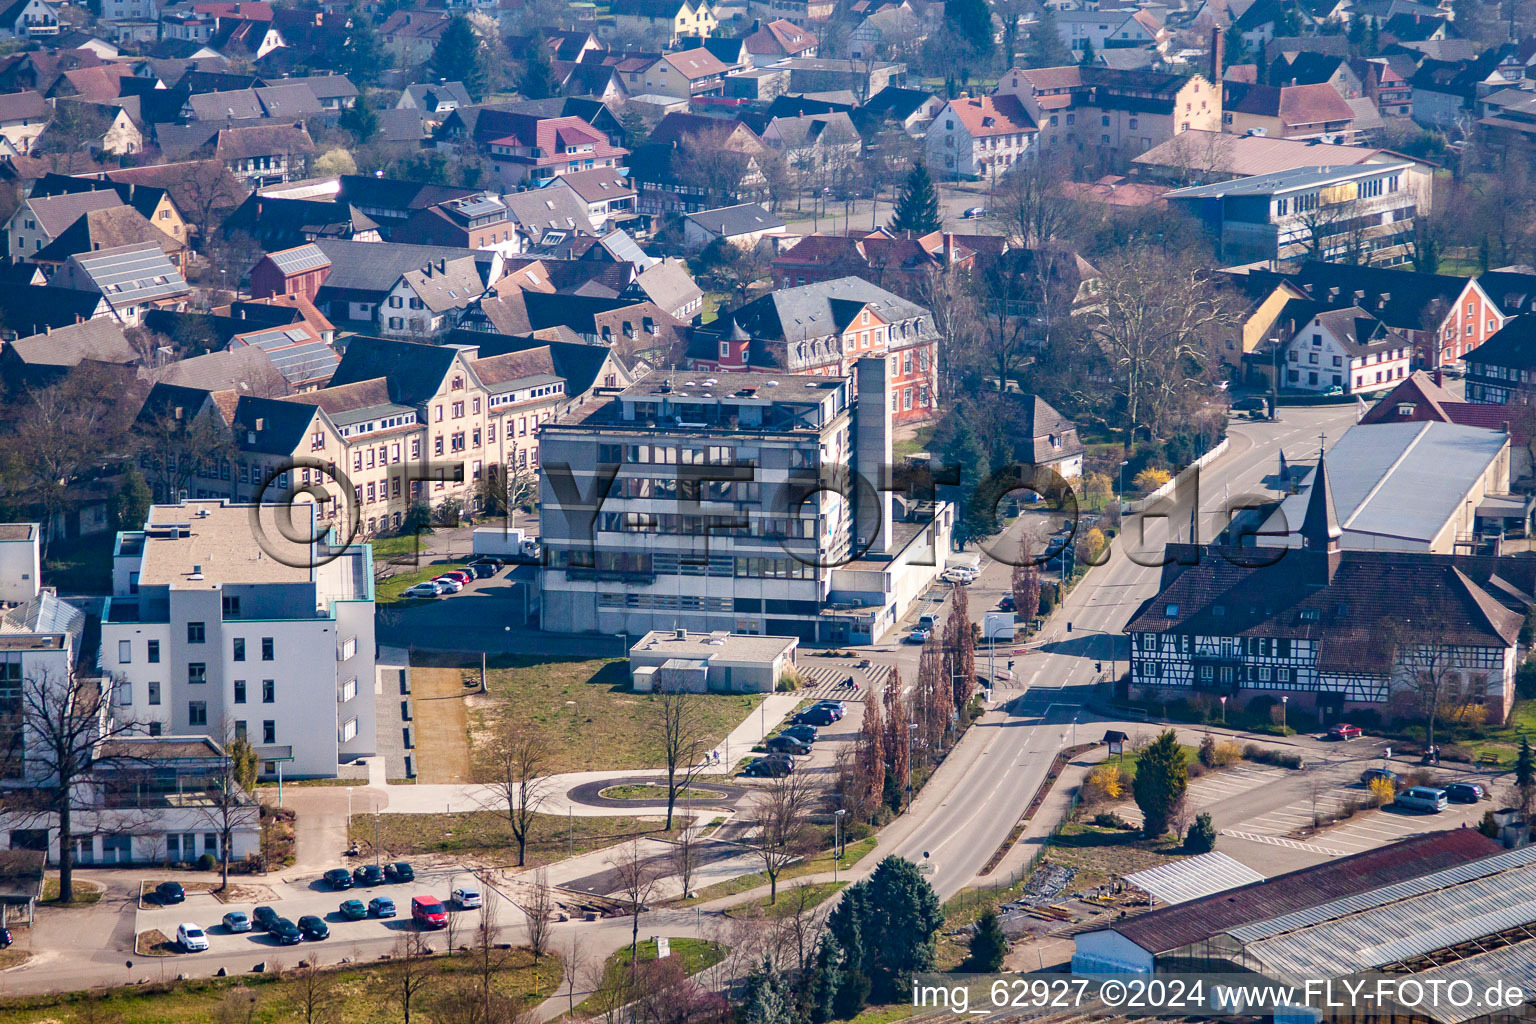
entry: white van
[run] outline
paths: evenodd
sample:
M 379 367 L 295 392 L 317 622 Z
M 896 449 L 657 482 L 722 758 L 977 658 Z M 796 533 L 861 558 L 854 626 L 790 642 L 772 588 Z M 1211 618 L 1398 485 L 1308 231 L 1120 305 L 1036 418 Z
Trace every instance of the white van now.
M 917 624 L 919 629 L 926 629 L 930 631 L 937 630 L 939 623 L 936 615 L 930 613 L 921 615 Z
M 1448 806 L 1447 793 L 1442 789 L 1425 786 L 1413 786 L 1398 794 L 1394 802 L 1405 808 L 1437 814 Z

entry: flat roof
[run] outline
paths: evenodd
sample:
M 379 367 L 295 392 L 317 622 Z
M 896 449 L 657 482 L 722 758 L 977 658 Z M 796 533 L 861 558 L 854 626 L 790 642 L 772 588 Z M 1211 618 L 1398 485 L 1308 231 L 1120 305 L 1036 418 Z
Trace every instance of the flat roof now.
M 621 398 L 638 398 L 664 395 L 671 399 L 744 397 L 767 401 L 790 401 L 819 400 L 825 393 L 846 384 L 851 379 L 844 376 L 818 376 L 750 371 L 654 371 L 629 386 L 620 394 Z M 748 388 L 756 392 L 750 396 L 738 394 Z
M 223 584 L 307 583 L 313 579 L 311 544 L 292 541 L 285 534 L 307 535 L 313 529 L 302 511 L 288 516 L 289 506 L 227 505 L 217 499 L 152 506 L 147 523 L 139 581 L 141 586 L 171 585 L 180 589 L 212 589 Z M 257 522 L 266 547 L 256 537 Z M 181 526 L 185 529 L 155 529 L 159 527 Z
M 770 663 L 798 646 L 798 638 L 781 636 L 742 634 L 721 632 L 713 633 L 685 632 L 682 638 L 678 638 L 673 630 L 653 630 L 641 637 L 630 649 L 631 658 L 640 655 L 650 658 L 683 659 L 708 661 L 719 657 L 722 661 Z
M 32 523 L 0 523 L 0 541 L 21 541 L 30 540 L 37 535 L 38 524 Z
M 1173 190 L 1165 194 L 1164 199 L 1218 198 L 1229 196 L 1259 196 L 1342 183 L 1393 171 L 1403 171 L 1412 168 L 1410 160 L 1393 163 L 1372 163 L 1349 166 L 1311 166 L 1240 178 L 1228 181 Z
M 1508 434 L 1483 428 L 1443 422 L 1406 422 L 1356 425 L 1348 429 L 1328 453 L 1329 482 L 1338 522 L 1345 533 L 1431 541 L 1460 509 L 1464 499 L 1508 444 Z M 1262 533 L 1274 535 L 1273 544 L 1285 533 L 1298 536 L 1311 491 L 1311 477 L 1298 493 L 1287 498 L 1265 524 Z

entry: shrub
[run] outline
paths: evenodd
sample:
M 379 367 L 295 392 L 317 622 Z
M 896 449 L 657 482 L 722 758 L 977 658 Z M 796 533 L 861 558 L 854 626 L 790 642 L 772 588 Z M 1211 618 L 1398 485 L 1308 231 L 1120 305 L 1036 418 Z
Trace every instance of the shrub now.
M 1084 802 L 1091 804 L 1105 802 L 1121 798 L 1125 792 L 1125 781 L 1122 769 L 1118 765 L 1102 764 L 1092 770 L 1083 784 L 1081 796 Z
M 217 864 L 217 860 L 211 852 L 204 852 L 198 859 L 196 863 L 197 869 L 201 871 L 210 871 L 214 870 Z
M 1215 767 L 1223 767 L 1233 764 L 1242 759 L 1244 750 L 1236 743 L 1231 741 L 1224 741 L 1216 744 L 1215 755 Z
M 1372 779 L 1369 786 L 1373 806 L 1380 807 L 1391 803 L 1395 798 L 1396 787 L 1391 780 L 1377 777 Z
M 1280 703 L 1274 698 L 1267 696 L 1258 696 L 1249 701 L 1245 709 L 1248 716 L 1268 722 L 1272 709 Z
M 1113 812 L 1100 812 L 1095 815 L 1092 821 L 1093 825 L 1103 828 L 1126 829 L 1131 827 L 1128 823 Z
M 1536 660 L 1529 660 L 1522 663 L 1517 670 L 1515 680 L 1518 697 L 1528 699 L 1536 696 Z
M 1207 853 L 1215 848 L 1217 835 L 1210 813 L 1202 812 L 1196 816 L 1185 837 L 1184 846 L 1187 851 L 1193 854 Z
M 1495 822 L 1492 810 L 1485 812 L 1477 827 L 1478 831 L 1487 837 L 1497 839 L 1499 834 L 1499 828 Z
M 1197 756 L 1200 764 L 1210 768 L 1215 765 L 1216 749 L 1216 743 L 1213 736 L 1206 734 L 1199 745 Z
M 1283 751 L 1259 747 L 1254 744 L 1248 744 L 1242 748 L 1242 758 L 1251 761 L 1291 769 L 1300 769 L 1303 765 L 1303 760 L 1300 754 L 1288 751 Z

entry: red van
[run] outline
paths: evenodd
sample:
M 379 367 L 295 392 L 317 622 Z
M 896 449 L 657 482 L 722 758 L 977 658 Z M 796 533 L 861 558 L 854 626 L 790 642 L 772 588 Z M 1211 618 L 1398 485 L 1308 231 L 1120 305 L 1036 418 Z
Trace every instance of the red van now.
M 446 928 L 448 921 L 446 908 L 437 898 L 429 896 L 417 896 L 412 898 L 411 910 L 413 918 L 420 928 L 432 930 Z

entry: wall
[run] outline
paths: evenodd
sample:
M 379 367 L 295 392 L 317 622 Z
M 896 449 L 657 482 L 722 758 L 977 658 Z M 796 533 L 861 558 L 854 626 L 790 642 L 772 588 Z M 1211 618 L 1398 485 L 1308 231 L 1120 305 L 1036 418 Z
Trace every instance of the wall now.
M 31 527 L 31 535 L 29 539 L 0 541 L 0 605 L 25 602 L 37 596 L 41 587 L 39 528 L 37 524 L 23 524 Z

